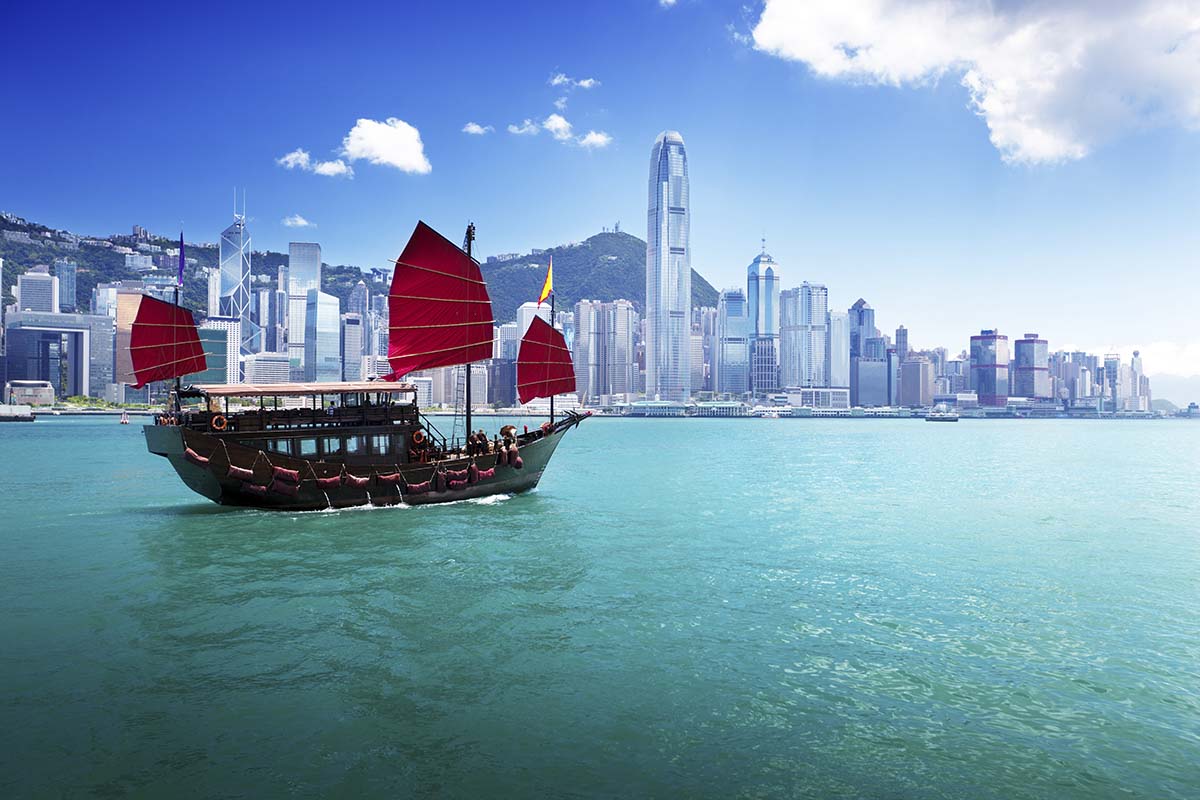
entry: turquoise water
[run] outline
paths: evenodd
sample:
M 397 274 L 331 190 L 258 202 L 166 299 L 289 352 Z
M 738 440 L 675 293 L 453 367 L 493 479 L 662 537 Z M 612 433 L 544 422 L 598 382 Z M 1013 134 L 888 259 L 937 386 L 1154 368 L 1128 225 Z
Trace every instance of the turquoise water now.
M 186 491 L 165 462 L 145 453 L 140 427 L 103 420 L 59 418 L 0 428 L 0 796 L 594 796 L 981 798 L 1197 797 L 1200 779 L 1200 425 L 1188 422 L 970 421 L 945 426 L 905 420 L 589 420 L 565 439 L 536 493 L 494 503 L 288 515 L 221 509 Z

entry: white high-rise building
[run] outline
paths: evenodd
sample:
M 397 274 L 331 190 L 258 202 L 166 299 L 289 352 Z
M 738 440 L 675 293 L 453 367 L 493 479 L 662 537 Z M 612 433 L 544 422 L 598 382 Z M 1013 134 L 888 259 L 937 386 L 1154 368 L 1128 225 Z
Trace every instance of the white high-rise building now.
M 850 388 L 850 320 L 847 312 L 829 311 L 827 317 L 827 347 L 826 366 L 827 386 L 835 388 Z
M 255 354 L 247 355 L 244 360 L 245 382 L 251 384 L 277 384 L 290 382 L 290 367 L 286 354 L 269 352 Z
M 58 277 L 50 274 L 47 266 L 39 264 L 17 278 L 17 311 L 26 311 L 60 313 L 60 290 Z
M 782 292 L 780 301 L 781 315 L 780 358 L 782 381 L 785 387 L 801 387 L 808 388 L 829 386 L 826 368 L 828 297 L 827 288 L 823 285 L 804 282 L 800 287 Z
M 646 274 L 646 395 L 664 400 L 687 401 L 691 396 L 690 343 L 691 283 L 689 185 L 686 150 L 681 135 L 674 131 L 665 131 L 658 136 L 652 150 L 649 169 Z
M 517 328 L 518 332 L 517 337 L 518 341 L 525 335 L 534 317 L 540 317 L 549 324 L 550 322 L 550 306 L 548 302 L 544 302 L 540 304 L 533 302 L 527 302 L 520 305 L 517 310 Z
M 208 318 L 199 328 L 203 329 L 226 330 L 226 377 L 224 382 L 228 384 L 236 384 L 241 382 L 240 347 L 238 343 L 242 341 L 241 320 L 236 317 L 226 317 L 216 316 Z
M 751 390 L 758 396 L 779 391 L 779 367 L 780 295 L 778 265 L 765 251 L 765 247 L 747 268 L 747 306 L 749 317 L 750 345 L 750 376 Z
M 221 273 L 220 269 L 210 269 L 207 273 L 207 315 L 211 317 L 220 315 L 221 282 Z
M 342 364 L 343 371 L 342 380 L 347 381 L 362 381 L 363 329 L 362 316 L 356 313 L 342 314 L 341 321 Z
M 714 353 L 712 357 L 713 374 L 712 381 L 715 393 L 721 395 L 741 396 L 750 390 L 750 323 L 745 293 L 740 289 L 729 289 L 720 294 L 718 303 Z

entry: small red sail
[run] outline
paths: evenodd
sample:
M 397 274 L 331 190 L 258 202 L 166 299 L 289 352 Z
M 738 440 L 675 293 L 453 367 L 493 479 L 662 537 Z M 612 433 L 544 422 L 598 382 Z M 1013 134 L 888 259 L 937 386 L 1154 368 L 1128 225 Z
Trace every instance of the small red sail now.
M 129 350 L 134 387 L 139 388 L 153 381 L 165 380 L 206 370 L 207 364 L 191 310 L 147 296 L 140 296 L 138 306 L 130 331 Z
M 521 342 L 517 362 L 517 388 L 520 402 L 525 403 L 535 398 L 552 396 L 575 391 L 576 384 L 571 353 L 567 347 L 563 335 L 543 319 L 535 316 Z
M 412 371 L 486 360 L 492 358 L 493 326 L 491 300 L 477 262 L 423 222 L 419 222 L 396 265 L 389 294 L 389 336 L 388 357 L 393 373 L 386 378 L 395 381 Z

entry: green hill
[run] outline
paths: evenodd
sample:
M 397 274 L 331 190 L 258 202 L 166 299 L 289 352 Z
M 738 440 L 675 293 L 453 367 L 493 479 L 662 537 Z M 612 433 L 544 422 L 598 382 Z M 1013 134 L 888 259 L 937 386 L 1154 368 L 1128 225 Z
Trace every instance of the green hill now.
M 635 303 L 641 314 L 645 304 L 646 242 L 624 232 L 597 234 L 580 243 L 552 248 L 538 253 L 485 263 L 481 266 L 493 301 L 493 313 L 497 323 L 512 321 L 521 302 L 536 301 L 544 280 L 548 260 L 553 257 L 557 308 L 568 309 L 581 299 L 608 301 L 625 298 Z M 701 276 L 692 270 L 692 305 L 716 307 L 717 291 Z

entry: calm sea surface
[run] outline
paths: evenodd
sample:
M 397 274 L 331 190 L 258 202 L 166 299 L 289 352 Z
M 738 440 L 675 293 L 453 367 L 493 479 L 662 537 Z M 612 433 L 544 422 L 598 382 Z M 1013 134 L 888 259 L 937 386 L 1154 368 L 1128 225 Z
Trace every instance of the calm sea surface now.
M 566 438 L 536 493 L 491 503 L 288 515 L 222 509 L 186 491 L 164 460 L 146 454 L 141 427 L 104 419 L 58 418 L 0 428 L 0 796 L 549 796 L 993 798 L 1200 797 L 1200 423 L 1171 422 L 819 420 L 589 420 Z

